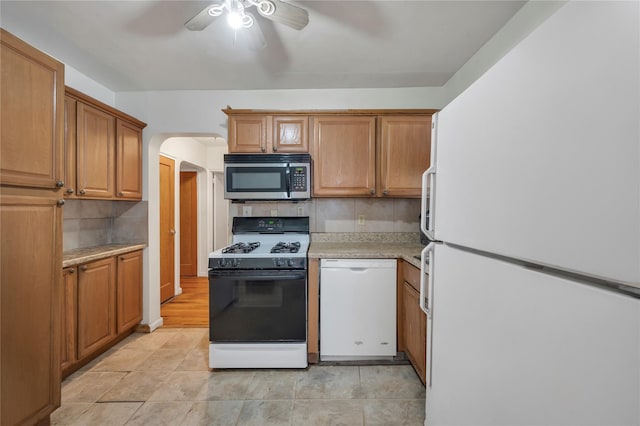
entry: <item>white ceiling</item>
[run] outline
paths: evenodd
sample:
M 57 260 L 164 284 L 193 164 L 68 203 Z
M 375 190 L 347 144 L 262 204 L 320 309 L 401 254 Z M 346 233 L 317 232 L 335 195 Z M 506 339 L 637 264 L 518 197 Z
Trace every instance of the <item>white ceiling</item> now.
M 222 17 L 201 32 L 187 31 L 182 24 L 212 2 L 205 1 L 1 1 L 0 5 L 0 22 L 4 28 L 23 38 L 115 92 L 145 90 L 262 89 L 376 88 L 441 86 L 499 29 L 524 5 L 525 1 L 313 1 L 291 0 L 290 3 L 308 9 L 309 25 L 300 31 L 257 17 L 269 46 L 259 51 L 250 50 L 241 31 L 235 36 Z

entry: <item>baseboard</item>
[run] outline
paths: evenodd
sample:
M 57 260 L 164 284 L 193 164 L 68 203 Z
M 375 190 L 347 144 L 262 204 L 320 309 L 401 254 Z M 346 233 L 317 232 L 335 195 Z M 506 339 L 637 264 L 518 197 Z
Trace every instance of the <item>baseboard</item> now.
M 163 323 L 163 318 L 161 317 L 149 324 L 139 324 L 135 329 L 136 332 L 143 333 L 150 333 L 157 329 L 158 328 L 162 327 Z

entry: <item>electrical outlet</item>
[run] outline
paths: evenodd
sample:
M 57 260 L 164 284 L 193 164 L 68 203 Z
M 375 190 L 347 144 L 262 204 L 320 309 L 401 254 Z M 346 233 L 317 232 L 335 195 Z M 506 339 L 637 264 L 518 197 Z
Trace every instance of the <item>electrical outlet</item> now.
M 365 225 L 365 215 L 361 214 L 359 215 L 358 216 L 358 225 Z
M 297 206 L 297 216 L 304 216 L 304 206 Z
M 253 216 L 252 215 L 252 206 L 248 205 L 250 206 L 242 206 L 242 216 L 247 217 Z
M 270 212 L 272 217 L 277 216 L 278 216 L 278 212 L 277 209 L 271 209 L 271 211 Z

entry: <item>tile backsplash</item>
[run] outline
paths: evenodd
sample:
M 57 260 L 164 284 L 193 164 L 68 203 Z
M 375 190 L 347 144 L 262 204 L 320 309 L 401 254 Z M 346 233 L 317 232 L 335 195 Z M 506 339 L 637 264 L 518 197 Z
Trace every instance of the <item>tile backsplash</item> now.
M 419 232 L 420 199 L 343 198 L 315 198 L 308 201 L 300 202 L 257 202 L 231 203 L 230 211 L 232 217 L 243 215 L 243 206 L 251 206 L 251 216 L 309 216 L 311 232 Z M 297 214 L 300 207 L 302 214 Z
M 130 243 L 146 243 L 148 239 L 148 203 L 143 201 L 66 200 L 63 213 L 63 251 L 107 244 Z

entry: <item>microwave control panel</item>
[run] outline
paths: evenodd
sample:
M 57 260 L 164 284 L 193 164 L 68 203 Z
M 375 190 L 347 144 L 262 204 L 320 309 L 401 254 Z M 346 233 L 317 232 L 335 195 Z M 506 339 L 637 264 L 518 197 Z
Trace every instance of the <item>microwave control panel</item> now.
M 291 171 L 292 173 L 292 191 L 307 191 L 307 167 L 303 166 L 294 166 Z

